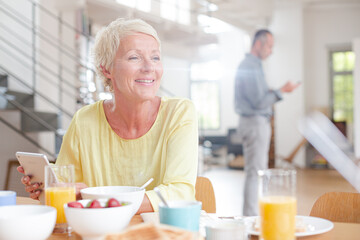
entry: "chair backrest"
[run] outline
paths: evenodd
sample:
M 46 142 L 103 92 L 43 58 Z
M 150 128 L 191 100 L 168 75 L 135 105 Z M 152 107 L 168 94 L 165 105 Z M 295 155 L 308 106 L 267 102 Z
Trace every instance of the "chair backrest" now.
M 212 184 L 208 178 L 204 177 L 197 177 L 196 186 L 195 185 L 196 195 L 196 200 L 201 201 L 202 203 L 202 209 L 206 211 L 208 213 L 216 213 L 216 203 L 214 191 Z
M 340 192 L 328 192 L 319 197 L 315 202 L 311 210 L 310 215 L 311 216 L 323 218 L 336 222 L 355 223 L 360 223 L 360 193 Z

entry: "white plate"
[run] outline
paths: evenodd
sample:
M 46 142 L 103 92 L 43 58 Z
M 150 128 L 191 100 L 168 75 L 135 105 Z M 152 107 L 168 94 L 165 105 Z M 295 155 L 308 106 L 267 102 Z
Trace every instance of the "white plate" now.
M 301 237 L 314 235 L 324 233 L 329 231 L 333 228 L 334 224 L 330 221 L 325 219 L 315 217 L 305 216 L 296 216 L 296 218 L 301 218 L 304 223 L 307 227 L 305 232 L 296 232 L 295 235 L 297 237 Z M 252 226 L 258 216 L 253 216 L 255 217 L 248 217 L 244 220 L 248 223 L 249 228 L 248 229 L 248 233 L 252 235 L 260 235 L 259 231 L 254 230 Z

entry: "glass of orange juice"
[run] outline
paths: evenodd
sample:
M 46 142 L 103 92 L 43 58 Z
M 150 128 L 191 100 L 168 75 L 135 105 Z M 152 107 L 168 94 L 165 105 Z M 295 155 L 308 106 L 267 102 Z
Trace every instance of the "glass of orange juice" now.
M 260 221 L 260 226 L 261 232 L 260 239 L 265 240 L 295 240 L 295 225 L 296 227 L 295 219 L 297 210 L 296 189 L 296 170 L 272 169 L 268 169 L 266 170 L 262 170 L 258 172 L 259 178 L 259 199 Z
M 64 211 L 63 204 L 76 200 L 75 176 L 74 171 L 74 165 L 60 165 L 62 166 L 55 165 L 45 166 L 45 204 L 52 207 L 56 208 L 57 212 L 57 217 L 54 232 L 61 233 L 67 233 L 71 232 L 71 230 L 67 223 Z

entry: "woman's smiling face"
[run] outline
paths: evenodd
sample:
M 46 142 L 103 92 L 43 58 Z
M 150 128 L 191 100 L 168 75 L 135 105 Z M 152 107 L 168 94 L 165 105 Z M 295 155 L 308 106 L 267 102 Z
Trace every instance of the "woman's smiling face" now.
M 110 72 L 107 77 L 111 79 L 114 91 L 115 97 L 118 96 L 124 97 L 129 100 L 138 101 L 142 101 L 151 99 L 155 97 L 160 85 L 161 78 L 163 73 L 163 68 L 161 60 L 159 45 L 156 39 L 149 35 L 141 33 L 138 33 L 126 36 L 120 40 L 120 44 L 115 56 Z

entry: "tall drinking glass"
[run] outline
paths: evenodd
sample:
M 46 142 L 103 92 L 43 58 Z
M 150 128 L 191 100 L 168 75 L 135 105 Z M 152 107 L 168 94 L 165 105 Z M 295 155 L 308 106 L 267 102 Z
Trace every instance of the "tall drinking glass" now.
M 54 232 L 61 233 L 71 232 L 71 230 L 67 223 L 64 211 L 63 204 L 76 200 L 75 176 L 74 171 L 74 165 L 65 165 L 61 166 L 55 165 L 45 166 L 45 201 L 46 205 L 54 207 L 57 209 L 57 218 L 55 227 Z
M 260 227 L 261 229 L 261 240 L 295 240 L 295 219 L 297 210 L 296 189 L 296 170 L 270 169 L 266 170 L 262 170 L 258 172 L 259 178 L 259 205 L 261 221 Z

